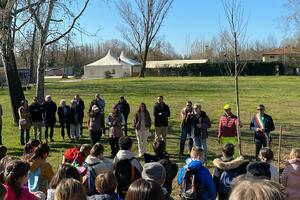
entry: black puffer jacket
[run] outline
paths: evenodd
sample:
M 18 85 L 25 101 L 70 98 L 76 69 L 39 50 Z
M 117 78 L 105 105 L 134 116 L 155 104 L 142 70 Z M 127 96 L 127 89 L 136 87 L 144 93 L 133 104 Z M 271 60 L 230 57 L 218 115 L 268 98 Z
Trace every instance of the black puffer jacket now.
M 158 127 L 165 126 L 163 127 L 168 126 L 168 117 L 170 117 L 170 110 L 168 105 L 164 103 L 162 105 L 158 103 L 156 103 L 154 107 L 153 111 L 155 118 L 155 126 Z

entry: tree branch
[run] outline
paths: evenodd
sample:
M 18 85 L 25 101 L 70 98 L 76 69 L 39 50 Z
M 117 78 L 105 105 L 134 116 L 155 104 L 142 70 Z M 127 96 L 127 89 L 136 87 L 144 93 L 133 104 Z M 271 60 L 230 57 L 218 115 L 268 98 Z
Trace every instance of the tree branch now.
M 82 9 L 78 15 L 74 18 L 69 28 L 62 34 L 56 38 L 52 40 L 47 42 L 46 45 L 48 45 L 56 42 L 64 37 L 69 33 L 70 33 L 73 28 L 75 25 L 77 21 L 83 13 L 87 7 L 88 4 L 90 0 L 86 0 L 84 5 Z
M 32 16 L 36 25 L 38 30 L 41 32 L 42 32 L 44 28 L 43 27 L 41 22 L 36 13 L 36 10 L 33 9 L 31 2 L 31 0 L 26 0 L 27 4 L 27 8 Z M 36 4 L 39 5 L 40 5 L 41 2 L 45 0 L 38 0 L 40 1 Z
M 13 13 L 11 14 L 14 16 L 18 15 L 20 13 L 30 8 L 31 7 L 32 8 L 36 6 L 40 5 L 40 2 L 35 2 L 37 3 L 33 3 L 22 8 L 18 9 Z M 44 3 L 45 1 L 46 0 L 42 0 L 41 3 Z

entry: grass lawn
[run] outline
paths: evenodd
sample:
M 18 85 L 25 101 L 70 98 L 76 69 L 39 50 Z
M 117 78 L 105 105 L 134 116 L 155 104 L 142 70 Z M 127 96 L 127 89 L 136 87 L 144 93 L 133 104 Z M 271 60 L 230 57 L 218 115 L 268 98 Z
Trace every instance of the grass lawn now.
M 234 80 L 230 77 L 159 77 L 155 78 L 145 78 L 141 79 L 137 78 L 94 80 L 78 80 L 46 79 L 46 90 L 45 94 L 51 94 L 54 101 L 59 104 L 60 99 L 66 99 L 68 103 L 76 93 L 80 94 L 87 108 L 90 102 L 94 97 L 95 93 L 100 93 L 106 102 L 105 111 L 109 112 L 113 104 L 118 101 L 119 96 L 124 95 L 131 107 L 131 112 L 129 118 L 129 134 L 135 140 L 135 134 L 132 128 L 132 121 L 134 112 L 138 109 L 139 102 L 145 102 L 151 112 L 157 95 L 163 95 L 166 103 L 169 105 L 171 111 L 170 124 L 170 132 L 168 136 L 167 149 L 171 156 L 176 162 L 180 163 L 184 162 L 184 158 L 178 156 L 180 136 L 179 117 L 180 110 L 185 106 L 185 102 L 190 99 L 194 103 L 198 102 L 202 104 L 202 109 L 207 112 L 212 122 L 212 126 L 209 130 L 208 149 L 209 147 L 209 167 L 212 168 L 212 159 L 220 155 L 220 146 L 217 142 L 216 135 L 219 117 L 223 114 L 223 107 L 224 103 L 230 103 L 234 109 L 235 102 L 234 89 Z M 240 84 L 241 119 L 244 125 L 242 129 L 242 150 L 244 155 L 253 156 L 255 151 L 253 140 L 253 134 L 249 130 L 249 123 L 252 117 L 256 112 L 256 106 L 263 103 L 266 107 L 266 112 L 272 116 L 277 129 L 273 133 L 273 145 L 276 159 L 277 157 L 279 127 L 281 125 L 283 129 L 282 152 L 282 159 L 285 159 L 291 148 L 299 146 L 300 112 L 299 99 L 300 101 L 300 77 L 240 77 Z M 24 148 L 19 144 L 19 132 L 18 127 L 14 126 L 11 111 L 10 101 L 7 88 L 0 89 L 0 104 L 2 105 L 4 113 L 3 120 L 3 141 L 9 150 L 8 154 L 12 155 L 21 156 Z M 61 157 L 66 148 L 74 146 L 74 144 L 67 141 L 62 141 L 59 128 L 57 123 L 54 135 L 55 142 L 50 144 L 51 152 L 49 160 L 56 170 L 61 161 Z M 79 143 L 89 143 L 88 132 L 85 127 L 83 137 Z M 25 91 L 26 97 L 30 102 L 36 92 L 33 90 Z M 107 136 L 104 136 L 102 140 L 106 148 L 107 156 L 111 153 L 108 145 Z M 149 138 L 148 151 L 152 152 L 151 145 L 154 137 Z M 137 153 L 137 146 L 135 141 L 133 150 Z M 150 133 L 154 134 L 153 126 Z M 34 132 L 31 129 L 31 137 Z M 87 118 L 83 120 L 86 122 Z

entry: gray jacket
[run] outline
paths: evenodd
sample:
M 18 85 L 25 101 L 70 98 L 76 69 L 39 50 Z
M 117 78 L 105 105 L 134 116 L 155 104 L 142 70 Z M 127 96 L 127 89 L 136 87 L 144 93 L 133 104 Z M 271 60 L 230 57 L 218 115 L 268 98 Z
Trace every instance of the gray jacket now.
M 102 160 L 100 160 L 100 159 L 90 155 L 86 158 L 85 162 L 90 165 L 94 164 L 96 164 L 91 167 L 95 170 L 95 171 L 97 175 L 104 171 L 109 170 L 113 170 L 113 165 L 111 160 L 107 158 L 105 158 Z M 99 163 L 97 164 L 94 163 Z

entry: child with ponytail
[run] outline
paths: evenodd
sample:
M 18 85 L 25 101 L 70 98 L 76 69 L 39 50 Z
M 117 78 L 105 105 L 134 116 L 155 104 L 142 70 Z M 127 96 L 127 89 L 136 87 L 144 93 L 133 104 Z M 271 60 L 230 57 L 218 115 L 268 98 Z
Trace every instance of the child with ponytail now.
M 50 149 L 47 143 L 45 143 L 38 145 L 38 146 L 35 150 L 34 154 L 30 160 L 30 161 L 29 182 L 28 180 L 29 190 L 32 192 L 41 191 L 45 193 L 46 194 L 48 188 L 54 174 L 52 167 L 47 161 L 47 158 L 49 154 Z
M 24 187 L 24 185 L 27 185 L 28 179 L 28 172 L 31 166 L 27 163 L 19 160 L 14 160 L 7 164 L 4 175 L 5 175 L 5 182 L 4 186 L 6 190 L 5 199 L 6 200 L 37 200 L 41 199 L 41 198 L 29 192 L 28 188 Z

